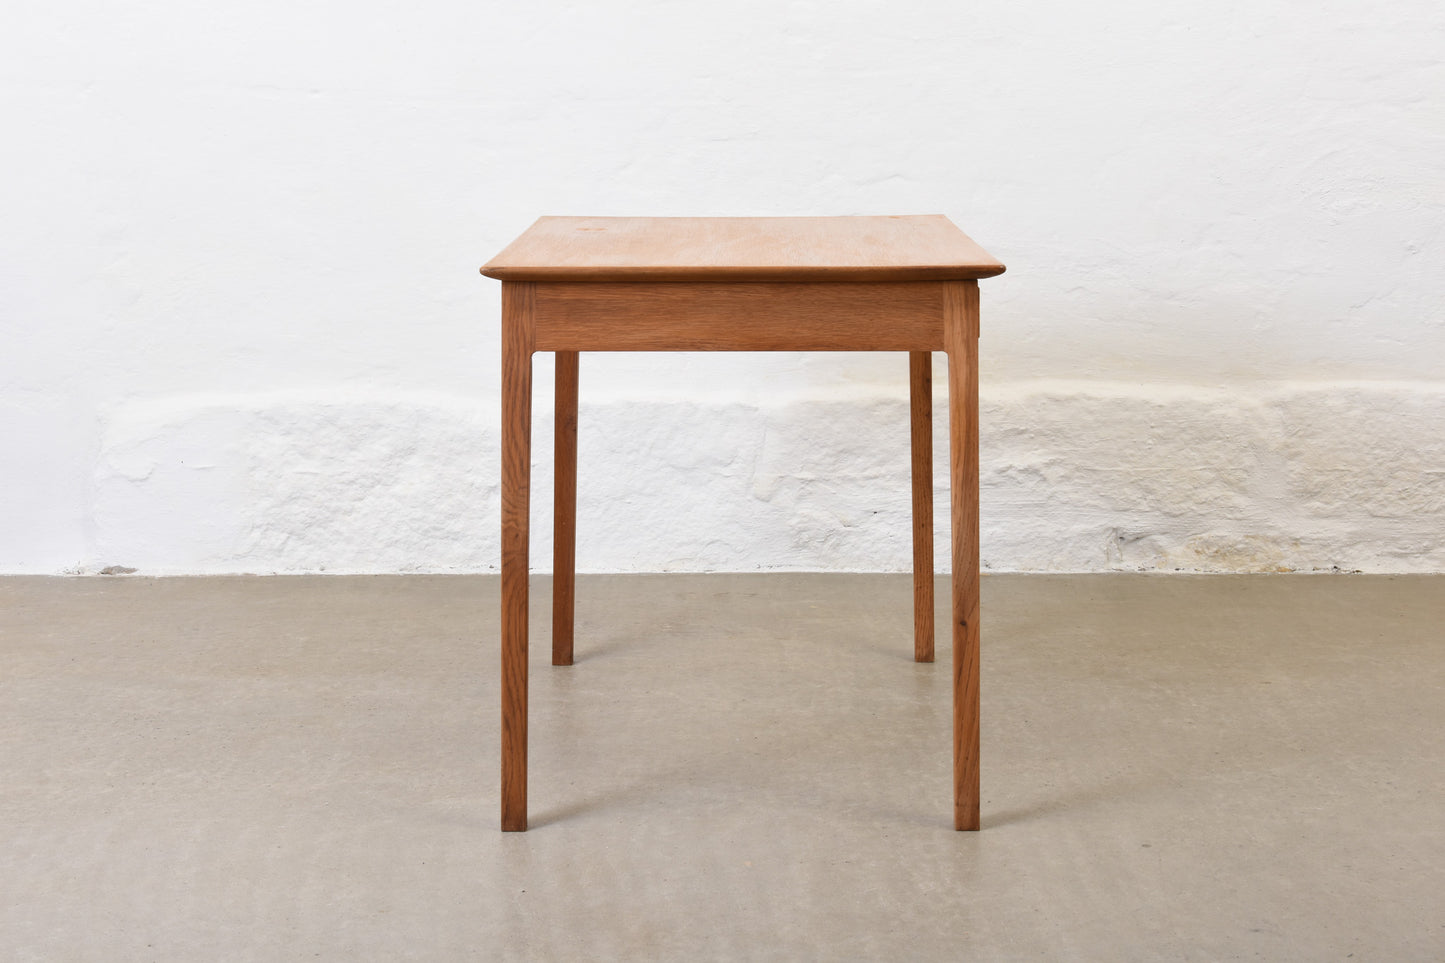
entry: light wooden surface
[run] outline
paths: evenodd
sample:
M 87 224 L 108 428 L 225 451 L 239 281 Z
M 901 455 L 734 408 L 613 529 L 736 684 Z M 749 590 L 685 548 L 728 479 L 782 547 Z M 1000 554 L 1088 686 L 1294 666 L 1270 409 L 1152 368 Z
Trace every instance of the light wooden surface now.
M 626 351 L 655 350 L 682 351 L 717 350 L 759 351 L 942 350 L 944 309 L 940 283 L 923 282 L 838 283 L 758 282 L 625 282 L 537 283 L 535 350 Z
M 503 831 L 524 831 L 527 827 L 528 583 L 529 553 L 531 417 L 534 285 L 529 283 L 503 284 L 502 299 L 502 449 L 501 509 L 501 599 L 502 617 L 501 674 L 501 820 Z
M 552 664 L 559 666 L 571 665 L 573 661 L 573 633 L 575 602 L 576 477 L 577 465 L 577 425 L 579 358 L 577 351 L 559 351 L 555 353 L 554 488 L 554 535 Z
M 945 350 L 948 358 L 952 558 L 952 640 L 954 708 L 954 824 L 960 831 L 979 828 L 979 745 L 978 278 L 1004 270 L 942 217 L 911 218 L 627 219 L 544 218 L 484 270 L 504 279 L 502 323 L 502 828 L 514 832 L 527 829 L 528 536 L 530 495 L 532 356 L 537 350 L 556 352 L 556 450 L 553 663 L 568 666 L 573 662 L 578 352 L 598 350 L 893 350 L 910 352 L 910 371 L 916 660 L 933 660 L 931 350 Z
M 751 218 L 674 218 L 542 217 L 480 270 L 484 275 L 503 280 L 560 281 L 883 281 L 977 279 L 1001 274 L 1005 268 L 942 215 L 892 216 Z
M 915 637 L 915 661 L 933 663 L 935 656 L 933 540 L 932 375 L 932 357 L 930 351 L 912 351 L 910 355 L 910 399 L 913 572 Z
M 980 639 L 979 449 L 978 372 L 979 297 L 976 283 L 952 283 L 944 286 L 946 306 L 945 339 L 948 360 L 952 561 L 952 664 L 954 703 L 954 822 L 956 830 L 977 830 L 980 824 L 979 701 Z

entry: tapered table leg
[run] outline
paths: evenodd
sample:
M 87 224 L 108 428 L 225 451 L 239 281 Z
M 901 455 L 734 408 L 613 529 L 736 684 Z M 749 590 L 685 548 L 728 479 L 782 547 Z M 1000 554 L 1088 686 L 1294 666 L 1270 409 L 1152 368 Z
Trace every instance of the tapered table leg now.
M 979 703 L 980 611 L 978 357 L 979 305 L 976 281 L 946 282 L 945 287 L 945 347 L 947 352 L 949 386 L 952 561 L 952 639 L 954 722 L 954 821 L 956 830 L 978 830 L 980 825 L 979 784 Z
M 502 293 L 502 421 L 501 532 L 501 820 L 503 831 L 526 831 L 527 825 L 528 556 L 533 330 L 535 284 L 527 282 L 504 282 Z
M 575 597 L 575 545 L 578 379 L 579 357 L 576 351 L 558 351 L 555 355 L 556 380 L 555 415 L 554 555 L 553 580 L 552 663 L 555 667 L 573 664 L 573 652 Z
M 934 662 L 935 629 L 934 609 L 932 410 L 932 354 L 926 351 L 910 351 L 910 413 L 912 470 L 913 577 L 915 645 L 915 661 Z

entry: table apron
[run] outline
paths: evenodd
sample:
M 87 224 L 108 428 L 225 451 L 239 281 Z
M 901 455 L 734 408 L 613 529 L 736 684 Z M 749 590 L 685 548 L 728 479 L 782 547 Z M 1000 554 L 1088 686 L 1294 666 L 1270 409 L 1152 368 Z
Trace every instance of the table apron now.
M 931 282 L 815 283 L 767 282 L 535 282 L 532 349 L 538 351 L 943 351 L 946 303 L 976 284 L 975 280 Z

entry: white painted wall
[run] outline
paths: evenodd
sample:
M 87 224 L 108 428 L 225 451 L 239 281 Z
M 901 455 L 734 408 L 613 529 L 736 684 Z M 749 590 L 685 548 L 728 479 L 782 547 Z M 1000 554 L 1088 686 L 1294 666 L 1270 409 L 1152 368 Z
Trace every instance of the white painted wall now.
M 497 557 L 498 286 L 475 269 L 538 214 L 732 214 L 946 213 L 1011 267 L 983 285 L 984 558 L 991 569 L 1445 569 L 1445 7 L 1431 1 L 1220 4 L 1171 0 L 972 5 L 944 2 L 478 3 L 434 0 L 216 5 L 19 0 L 0 29 L 0 331 L 0 572 L 94 571 L 117 563 L 147 572 L 492 570 Z M 583 358 L 581 567 L 591 570 L 903 569 L 908 565 L 906 359 L 887 355 L 619 355 Z M 546 527 L 550 360 L 539 355 L 537 504 Z

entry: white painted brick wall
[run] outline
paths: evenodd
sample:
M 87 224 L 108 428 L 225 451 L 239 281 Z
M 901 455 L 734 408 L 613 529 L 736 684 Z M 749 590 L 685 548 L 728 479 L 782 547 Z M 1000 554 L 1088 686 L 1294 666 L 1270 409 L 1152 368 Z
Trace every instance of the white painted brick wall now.
M 1284 385 L 1262 395 L 1063 382 L 1016 383 L 985 393 L 982 404 L 983 563 L 988 570 L 1385 571 L 1445 570 L 1445 443 L 1433 429 L 1445 422 L 1445 388 L 1431 384 Z M 95 485 L 99 556 L 147 571 L 489 571 L 498 560 L 498 431 L 495 405 L 427 395 L 381 397 L 292 395 L 200 396 L 129 406 L 109 422 Z M 906 369 L 892 393 L 771 403 L 636 401 L 581 405 L 578 567 L 588 571 L 905 570 L 911 561 Z M 533 557 L 539 570 L 550 567 L 550 409 L 537 405 Z M 935 540 L 940 571 L 947 566 L 946 409 L 939 397 L 935 415 Z
M 146 572 L 491 571 L 497 559 L 498 288 L 475 269 L 538 214 L 948 214 L 1011 268 L 983 285 L 984 561 L 992 570 L 1445 571 L 1445 91 L 1438 82 L 1445 8 L 1433 2 L 1213 5 L 1173 0 L 1007 5 L 841 2 L 459 4 L 456 0 L 301 4 L 269 0 L 231 9 L 160 0 L 147 4 L 21 4 L 0 30 L 0 128 L 8 134 L 0 209 L 0 572 L 90 571 L 121 564 Z M 900 356 L 637 356 L 584 357 L 579 564 L 586 570 L 904 569 L 908 563 L 906 361 Z M 549 358 L 538 358 L 537 563 L 548 565 Z

